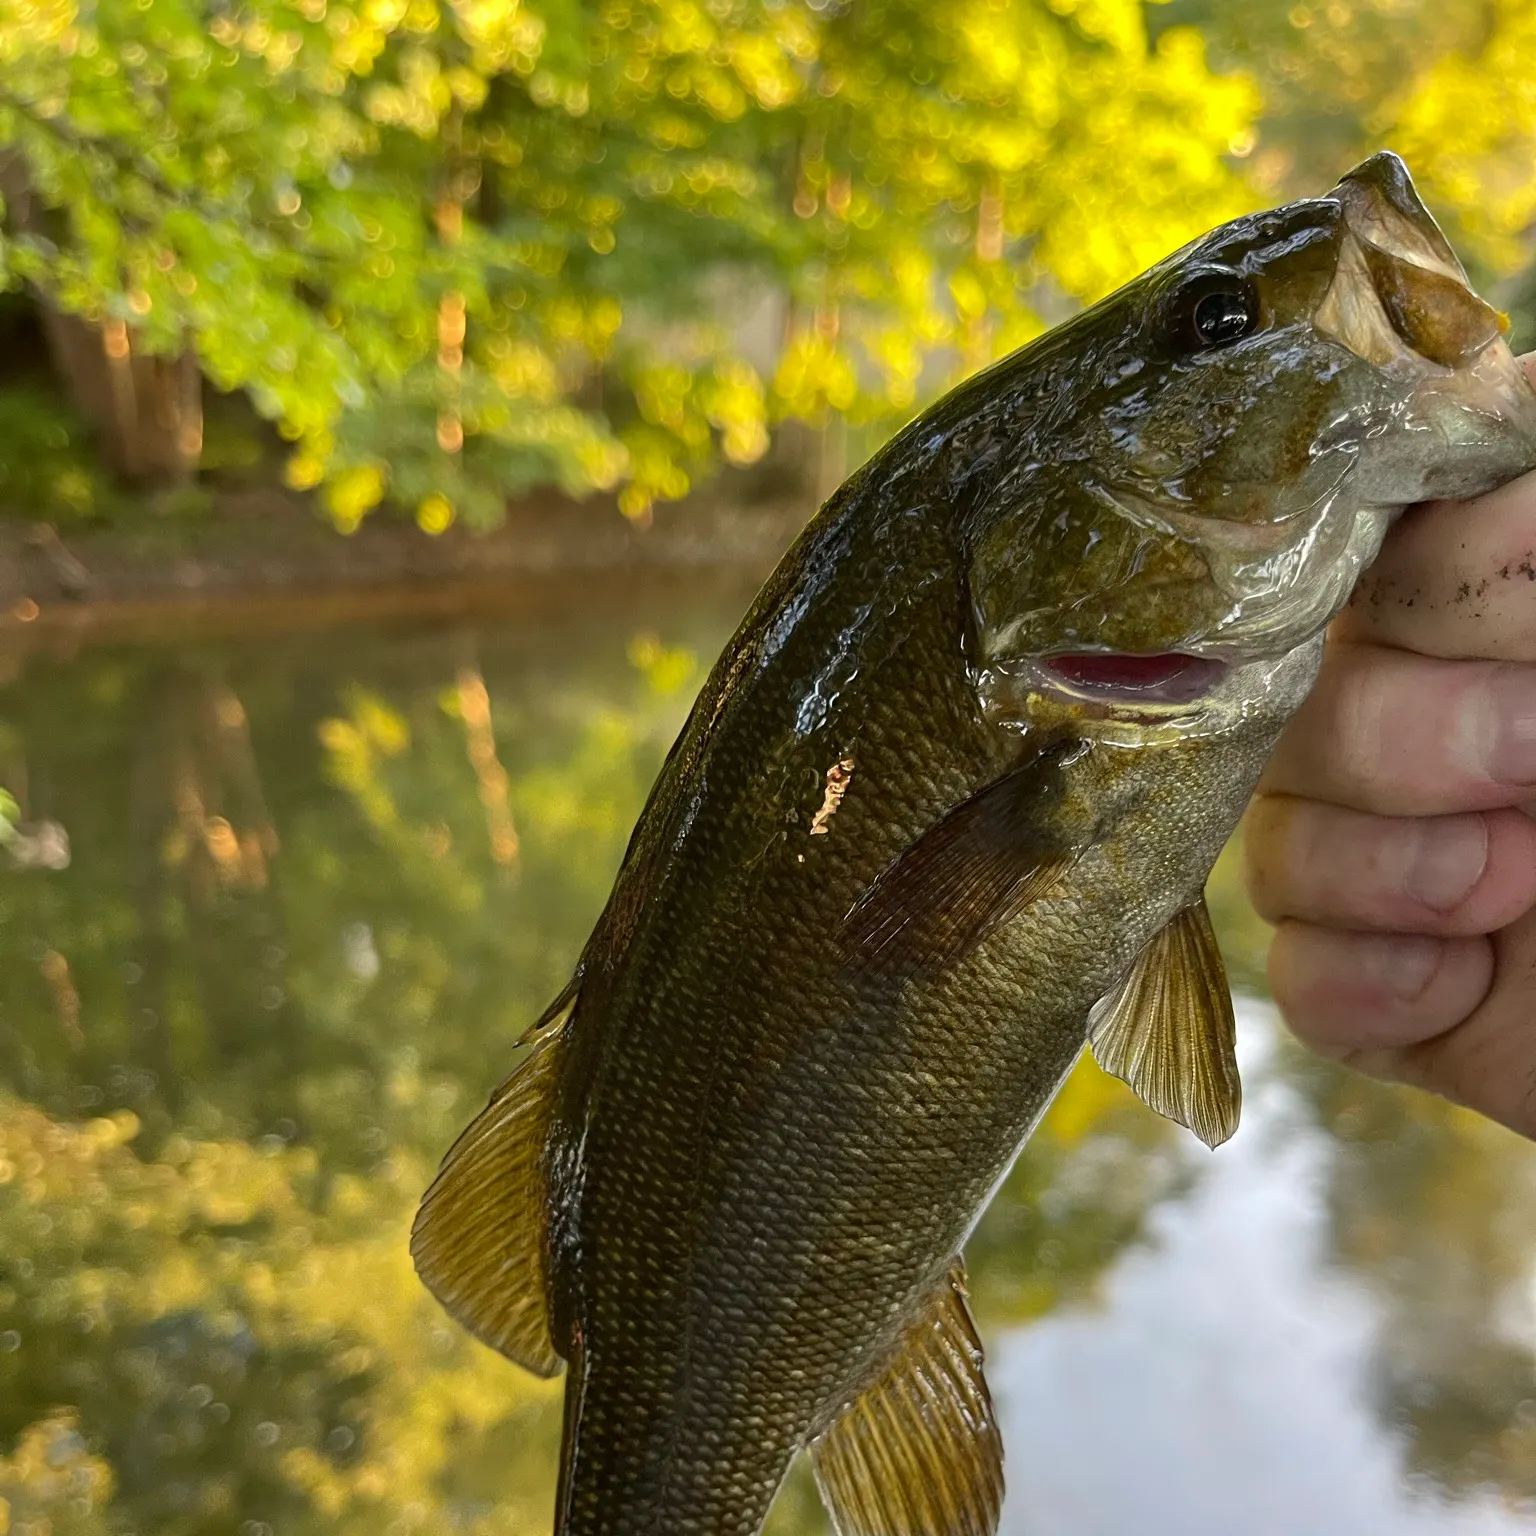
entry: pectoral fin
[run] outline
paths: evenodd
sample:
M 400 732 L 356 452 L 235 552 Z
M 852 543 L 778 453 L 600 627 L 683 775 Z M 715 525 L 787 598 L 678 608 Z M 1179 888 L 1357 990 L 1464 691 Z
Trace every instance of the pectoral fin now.
M 843 937 L 853 971 L 900 979 L 954 963 L 1063 875 L 1079 855 L 1052 834 L 1050 810 L 1059 796 L 1062 758 L 1081 747 L 1077 741 L 1056 744 L 951 810 L 888 867 L 846 916 Z
M 1001 1438 L 982 1372 L 982 1350 L 966 1305 L 963 1266 L 958 1259 L 923 1313 L 909 1326 L 886 1370 L 809 1446 L 815 1474 L 838 1536 L 994 1536 L 1003 1492 Z
M 547 1199 L 541 1161 L 573 1001 L 567 993 L 529 1034 L 533 1048 L 450 1150 L 420 1206 L 411 1234 L 411 1253 L 421 1279 L 451 1315 L 480 1340 L 538 1376 L 554 1376 L 562 1364 L 550 1330 L 545 1253 Z
M 1212 1148 L 1227 1140 L 1237 1128 L 1241 1102 L 1241 1086 L 1235 1058 L 1235 1026 L 1229 984 L 1203 896 L 1169 922 L 1143 950 L 1118 988 L 1099 1002 L 1091 1013 L 1089 1039 L 1100 1067 L 1125 1081 L 1152 1109 L 1190 1129 Z

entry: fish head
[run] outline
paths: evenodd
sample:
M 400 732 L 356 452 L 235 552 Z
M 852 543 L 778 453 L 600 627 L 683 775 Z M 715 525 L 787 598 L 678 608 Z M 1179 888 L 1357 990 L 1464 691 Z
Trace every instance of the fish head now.
M 1536 394 L 1504 341 L 1505 320 L 1476 294 L 1397 156 L 1384 151 L 1349 172 L 1330 193 L 1239 219 L 1212 231 L 993 371 L 1006 419 L 1029 448 L 1009 462 L 1007 432 L 999 435 L 999 472 L 972 518 L 971 579 L 980 666 L 991 692 L 1017 698 L 1021 684 L 1068 711 L 1113 721 L 1153 718 L 1199 724 L 1215 696 L 1244 697 L 1264 672 L 1317 636 L 1343 603 L 1402 507 L 1425 498 L 1474 496 L 1536 465 Z

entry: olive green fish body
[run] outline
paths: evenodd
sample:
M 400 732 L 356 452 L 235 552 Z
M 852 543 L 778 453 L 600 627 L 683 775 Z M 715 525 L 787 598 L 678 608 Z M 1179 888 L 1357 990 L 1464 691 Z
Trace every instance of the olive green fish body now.
M 882 517 L 878 470 L 810 531 L 766 604 L 730 646 L 637 833 L 629 862 L 650 871 L 636 917 L 588 1002 L 586 973 L 551 1155 L 558 1220 L 554 1280 L 580 1344 L 584 1404 L 612 1404 L 622 1420 L 607 1424 L 588 1407 L 570 1470 L 565 1527 L 573 1533 L 755 1532 L 795 1449 L 859 1387 L 910 1312 L 931 1290 L 1084 1043 L 1089 1011 L 1156 931 L 1193 898 L 1246 801 L 1284 716 L 1182 746 L 1179 795 L 1167 795 L 1169 765 L 1133 748 L 1107 748 L 1060 771 L 1113 825 L 1054 892 L 943 974 L 895 989 L 862 981 L 835 940 L 845 915 L 886 866 L 946 812 L 1007 773 L 1029 747 L 979 715 L 972 678 L 953 641 L 966 625 L 962 524 L 945 495 Z M 830 765 L 851 761 L 848 789 L 821 836 L 810 833 Z M 954 489 L 937 466 L 935 492 Z
M 907 1137 L 895 1166 L 872 1158 L 871 1123 L 890 1114 L 892 1085 L 939 1100 L 955 1046 L 891 998 L 872 1002 L 848 982 L 834 937 L 848 910 L 910 836 L 1004 767 L 1006 745 L 975 725 L 974 695 L 951 647 L 935 644 L 959 603 L 954 539 L 942 527 L 892 528 L 880 539 L 846 503 L 814 528 L 736 640 L 700 701 L 636 836 L 626 868 L 643 884 L 632 927 L 612 946 L 600 926 L 590 962 L 604 972 L 593 992 L 585 973 L 551 1153 L 556 1209 L 553 1279 L 580 1343 L 585 1402 L 621 1405 L 625 1428 L 604 1433 L 585 1410 L 565 1496 L 569 1531 L 754 1531 L 795 1448 L 859 1364 L 872 1330 L 887 1329 L 945 1252 L 879 1215 L 859 1228 L 859 1207 L 881 1207 L 892 1174 L 904 1200 L 943 1199 L 948 1148 L 974 1156 L 957 1122 L 941 1138 Z M 828 768 L 856 754 L 848 793 L 821 836 L 810 835 Z M 933 573 L 918 592 L 891 593 L 891 574 L 917 558 Z M 878 806 L 865 792 L 878 782 L 890 787 Z M 802 687 L 808 672 L 823 680 L 823 694 Z M 670 936 L 690 933 L 682 958 Z
M 952 394 L 875 456 L 805 529 L 716 665 L 659 779 L 571 987 L 533 1034 L 533 1052 L 450 1154 L 418 1217 L 413 1249 L 425 1280 L 480 1337 L 537 1371 L 569 1363 L 559 1536 L 753 1536 L 795 1452 L 807 1446 L 842 1536 L 992 1536 L 1001 1494 L 1001 1449 L 958 1265 L 966 1235 L 1086 1042 L 1151 1104 L 1215 1144 L 1235 1127 L 1238 1101 L 1230 1000 L 1201 894 L 1207 874 L 1318 665 L 1322 632 L 1401 504 L 1429 490 L 1474 491 L 1536 463 L 1536 402 L 1396 162 L 1378 156 L 1331 196 L 1227 226 Z

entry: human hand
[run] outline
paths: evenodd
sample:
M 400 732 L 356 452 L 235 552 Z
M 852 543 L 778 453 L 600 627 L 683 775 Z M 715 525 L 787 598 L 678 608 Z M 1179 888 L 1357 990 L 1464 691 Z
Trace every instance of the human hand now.
M 1277 929 L 1268 961 L 1271 990 L 1290 1027 L 1314 1049 L 1380 1077 L 1413 1083 L 1473 1108 L 1536 1139 L 1536 643 L 1536 477 L 1534 473 L 1470 503 L 1432 503 L 1406 513 L 1331 632 L 1318 685 L 1288 728 L 1258 790 L 1245 833 L 1249 888 L 1256 907 Z M 1536 381 L 1536 355 L 1523 361 Z

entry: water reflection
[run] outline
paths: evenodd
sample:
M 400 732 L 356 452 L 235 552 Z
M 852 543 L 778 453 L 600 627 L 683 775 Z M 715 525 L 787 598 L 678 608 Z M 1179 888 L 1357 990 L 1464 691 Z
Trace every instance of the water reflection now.
M 1511 1536 L 1531 1528 L 1533 1511 L 1519 1504 L 1519 1469 L 1511 1462 L 1478 1486 L 1491 1462 L 1462 1454 L 1449 1478 L 1416 1475 L 1425 1442 L 1378 1394 L 1379 1362 L 1402 1349 L 1450 1355 L 1499 1322 L 1461 1297 L 1434 1296 L 1436 1263 L 1403 1288 L 1377 1260 L 1341 1255 L 1332 1204 L 1340 1190 L 1357 1188 L 1358 1171 L 1316 1115 L 1311 1069 L 1280 1044 L 1267 1006 L 1240 1001 L 1240 1051 L 1247 1093 L 1243 1134 L 1206 1164 L 1188 1199 L 1163 1204 L 1150 1218 L 1150 1240 L 1115 1267 L 1093 1312 L 1068 1311 L 1005 1337 L 994 1350 L 990 1371 L 1014 1454 L 1004 1536 L 1226 1536 L 1296 1536 L 1317 1532 L 1368 1532 L 1372 1536 Z M 1464 1446 L 1495 1447 L 1508 1411 L 1500 1380 L 1473 1357 L 1457 1374 L 1471 1390 L 1455 1411 Z M 1405 1231 L 1417 1213 L 1370 1198 L 1356 1213 L 1360 1227 Z M 1444 1231 L 1423 1237 L 1447 1261 L 1471 1268 Z M 1444 1168 L 1422 1181 L 1454 1201 L 1456 1173 Z M 1503 1249 L 1519 1266 L 1529 1255 L 1529 1228 Z M 1495 1179 L 1511 1170 L 1494 1149 L 1486 1172 Z M 1532 1159 L 1509 1136 L 1499 1134 L 1527 1169 Z
M 564 980 L 601 902 L 646 788 L 747 591 L 698 581 L 593 604 L 588 593 L 546 593 L 537 612 L 465 626 L 378 624 L 303 636 L 161 641 L 60 657 L 14 654 L 0 670 L 0 778 L 27 824 L 67 833 L 67 866 L 14 860 L 0 870 L 0 1491 L 13 1533 L 271 1536 L 447 1530 L 497 1536 L 548 1531 L 557 1438 L 559 1386 L 538 1383 L 461 1337 L 414 1281 L 404 1243 L 413 1204 L 440 1152 L 512 1060 L 514 1039 Z M 1210 1295 L 1269 1271 L 1287 1277 L 1299 1316 L 1327 1318 L 1347 1282 L 1358 1351 L 1327 1354 L 1317 1374 L 1378 1460 L 1378 1506 L 1335 1527 L 1387 1531 L 1388 1504 L 1459 1498 L 1469 1510 L 1536 1496 L 1536 1396 L 1531 1318 L 1536 1159 L 1524 1144 L 1459 1114 L 1267 1049 L 1249 1070 L 1286 1108 L 1256 1115 L 1235 1150 L 1212 1159 L 1088 1066 L 1070 1082 L 976 1236 L 970 1256 L 976 1307 L 994 1348 L 1016 1470 L 1011 1529 L 1089 1531 L 1090 1523 L 1049 1525 L 1037 1450 L 1063 1487 L 1120 1491 L 1158 1529 L 1133 1463 L 1106 1453 L 1110 1407 L 1074 1417 L 1103 1369 L 1115 1373 L 1113 1402 L 1188 1408 L 1192 1475 L 1238 1508 L 1253 1471 L 1230 1448 L 1230 1391 L 1179 1395 L 1164 1347 L 1210 1317 Z M 1214 902 L 1236 975 L 1254 985 L 1263 936 L 1224 869 Z M 1289 1195 L 1316 1238 L 1298 1251 L 1286 1226 L 1242 1226 L 1301 1155 L 1307 1171 Z M 1291 1411 L 1262 1349 L 1242 1367 L 1258 1431 Z M 793 1479 L 772 1519 L 778 1536 L 826 1529 L 804 1474 Z M 1347 1493 L 1337 1458 L 1292 1470 L 1321 1510 Z M 1155 1317 L 1125 1300 L 1149 1266 L 1166 1276 Z M 1172 1491 L 1165 1527 L 1217 1531 Z M 1257 1229 L 1244 1270 L 1228 1238 Z M 1188 1222 L 1222 1238 L 1189 1247 Z M 1088 1352 L 1053 1346 L 1065 1328 Z

